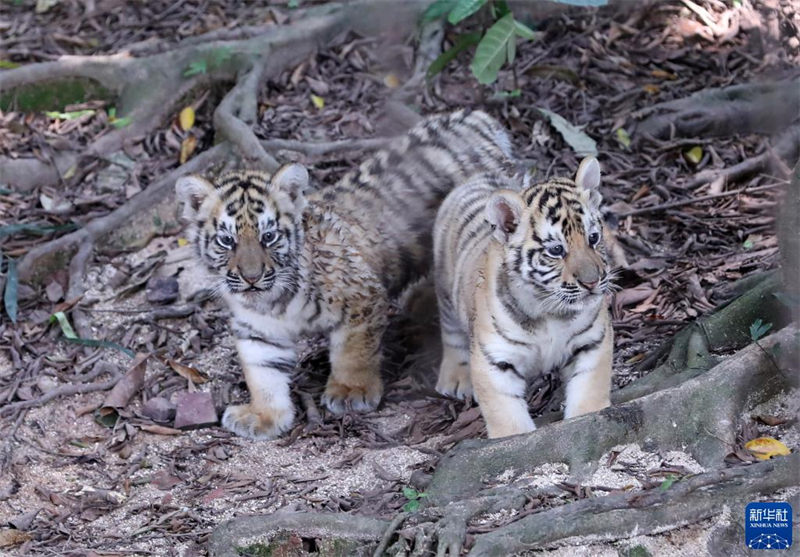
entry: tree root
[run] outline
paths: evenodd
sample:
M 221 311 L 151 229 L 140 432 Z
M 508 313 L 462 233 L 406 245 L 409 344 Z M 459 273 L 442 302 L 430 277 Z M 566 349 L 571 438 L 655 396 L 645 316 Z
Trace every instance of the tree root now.
M 794 125 L 779 136 L 775 141 L 774 146 L 760 155 L 754 156 L 728 168 L 720 169 L 707 169 L 700 172 L 687 184 L 688 188 L 693 189 L 707 183 L 721 182 L 722 184 L 740 181 L 760 172 L 769 170 L 776 166 L 781 167 L 784 160 L 793 163 L 800 155 L 800 125 Z
M 570 538 L 589 538 L 593 541 L 616 540 L 638 535 L 653 534 L 699 521 L 720 513 L 724 507 L 736 507 L 736 516 L 742 515 L 744 505 L 761 494 L 766 494 L 797 484 L 797 471 L 800 467 L 800 454 L 795 454 L 744 467 L 722 469 L 681 480 L 665 490 L 660 489 L 585 499 L 543 512 L 529 515 L 509 525 L 488 533 L 477 536 L 471 552 L 483 556 L 503 556 L 526 550 L 551 546 L 556 542 L 569 543 Z
M 704 466 L 714 466 L 734 447 L 739 416 L 749 408 L 791 387 L 790 379 L 777 369 L 768 352 L 778 343 L 789 353 L 795 345 L 796 328 L 788 327 L 724 360 L 706 373 L 672 388 L 656 392 L 634 401 L 610 407 L 600 412 L 554 423 L 529 434 L 494 440 L 472 440 L 463 442 L 441 461 L 427 490 L 432 504 L 441 505 L 480 493 L 484 483 L 500 476 L 512 468 L 516 474 L 528 472 L 545 463 L 564 462 L 569 465 L 572 476 L 579 479 L 593 472 L 599 457 L 615 445 L 646 442 L 662 449 L 685 450 Z
M 54 262 L 62 261 L 66 253 L 69 258 L 80 245 L 96 242 L 120 226 L 133 216 L 146 210 L 165 198 L 172 190 L 178 177 L 191 172 L 198 172 L 227 155 L 229 151 L 229 144 L 222 143 L 200 154 L 133 197 L 126 203 L 105 216 L 97 218 L 78 230 L 31 249 L 22 259 L 18 268 L 20 280 L 38 282 L 52 271 Z M 78 272 L 77 267 L 72 275 L 77 276 Z M 77 293 L 73 288 L 72 293 Z
M 635 133 L 638 138 L 650 136 L 660 139 L 670 139 L 676 137 L 717 137 L 751 133 L 771 134 L 786 129 L 788 124 L 795 120 L 800 112 L 800 97 L 797 93 L 800 81 L 795 79 L 773 83 L 737 85 L 723 88 L 703 90 L 681 99 L 658 104 L 632 116 L 637 120 L 646 116 L 644 120 L 635 123 Z
M 302 537 L 340 540 L 340 544 L 349 544 L 349 551 L 340 552 L 341 555 L 372 555 L 371 545 L 382 538 L 390 524 L 388 521 L 342 513 L 299 513 L 282 510 L 270 515 L 241 517 L 224 523 L 213 531 L 208 543 L 209 554 L 215 557 L 238 557 L 242 554 L 238 549 L 254 548 L 263 550 L 261 554 L 279 554 L 270 542 L 280 532 L 294 533 Z
M 778 276 L 771 274 L 742 295 L 711 314 L 700 318 L 694 323 L 677 334 L 672 341 L 664 362 L 640 379 L 612 394 L 612 402 L 616 404 L 633 400 L 660 390 L 676 386 L 707 371 L 715 362 L 712 352 L 726 352 L 742 348 L 750 342 L 749 326 L 759 318 L 765 323 L 772 323 L 774 328 L 779 328 L 789 323 L 789 317 L 775 295 L 783 288 Z

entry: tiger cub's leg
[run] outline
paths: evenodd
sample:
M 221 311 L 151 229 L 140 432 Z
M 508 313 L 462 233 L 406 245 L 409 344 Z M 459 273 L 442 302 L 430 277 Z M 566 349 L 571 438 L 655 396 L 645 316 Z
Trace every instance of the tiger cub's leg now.
M 381 339 L 386 327 L 385 317 L 386 311 L 375 308 L 369 312 L 373 319 L 356 323 L 352 321 L 347 322 L 332 332 L 330 338 L 330 354 L 331 372 L 321 401 L 331 411 L 338 414 L 348 410 L 367 411 L 376 408 L 381 399 L 383 387 L 380 373 L 381 361 Z
M 296 363 L 296 352 L 293 344 L 287 339 L 276 340 L 251 335 L 247 338 L 238 338 L 237 346 L 251 400 L 246 404 L 229 406 L 223 415 L 222 423 L 225 428 L 241 436 L 256 439 L 272 439 L 289 429 L 294 422 L 294 406 L 290 397 L 290 379 Z
M 453 311 L 447 299 L 439 295 L 440 322 L 443 351 L 436 388 L 439 393 L 459 399 L 467 399 L 473 396 L 473 391 L 469 368 L 469 336 L 461 330 Z
M 603 338 L 592 348 L 581 352 L 572 364 L 562 371 L 562 375 L 566 383 L 566 405 L 564 415 L 564 419 L 603 409 L 610 405 L 610 390 L 612 370 L 612 360 L 613 334 L 611 325 L 607 322 Z
M 485 421 L 489 438 L 494 438 L 529 432 L 535 430 L 535 425 L 529 414 L 527 402 L 525 398 L 526 382 L 525 377 L 511 363 L 500 361 L 491 361 L 487 358 L 482 339 L 473 339 L 470 352 L 470 364 L 472 381 L 478 403 Z

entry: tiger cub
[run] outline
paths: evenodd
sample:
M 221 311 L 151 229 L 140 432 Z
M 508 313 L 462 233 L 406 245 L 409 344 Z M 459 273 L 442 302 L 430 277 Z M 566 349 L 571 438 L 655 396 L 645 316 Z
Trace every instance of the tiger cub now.
M 490 174 L 477 176 L 452 192 L 441 205 L 434 227 L 435 276 L 444 351 L 437 386 L 439 393 L 462 398 L 476 395 L 491 439 L 535 430 L 525 399 L 526 377 L 559 368 L 566 385 L 565 419 L 609 406 L 613 332 L 605 295 L 611 287 L 600 214 L 600 165 L 594 157 L 583 159 L 574 181 L 561 178 L 527 187 L 523 183 L 511 189 L 501 189 L 511 182 Z
M 322 333 L 328 336 L 331 371 L 321 402 L 334 413 L 375 409 L 381 398 L 381 341 L 394 297 L 430 267 L 432 224 L 441 201 L 452 188 L 480 171 L 511 175 L 518 171 L 511 156 L 510 140 L 500 124 L 483 112 L 460 111 L 425 119 L 334 184 L 306 195 L 309 178 L 306 169 L 296 164 L 285 165 L 273 175 L 258 171 L 232 172 L 211 181 L 198 176 L 181 177 L 176 184 L 177 197 L 184 207 L 183 217 L 190 223 L 189 234 L 197 257 L 232 312 L 231 323 L 251 402 L 226 408 L 222 421 L 226 428 L 242 436 L 257 439 L 274 438 L 292 426 L 295 412 L 290 396 L 290 378 L 297 362 L 296 342 L 303 336 Z

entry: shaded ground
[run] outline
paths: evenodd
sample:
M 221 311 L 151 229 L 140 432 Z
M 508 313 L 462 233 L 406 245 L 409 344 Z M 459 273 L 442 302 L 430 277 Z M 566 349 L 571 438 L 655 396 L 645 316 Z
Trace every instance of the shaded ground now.
M 436 326 L 414 326 L 397 319 L 403 346 L 390 341 L 386 400 L 375 413 L 334 418 L 302 398 L 306 414 L 287 438 L 267 443 L 246 442 L 215 427 L 189 432 L 152 428 L 157 423 L 142 414 L 144 401 L 157 396 L 168 399 L 192 386 L 160 359 L 150 358 L 145 386 L 111 430 L 94 421 L 106 392 L 69 396 L 38 405 L 39 398 L 70 383 L 100 383 L 108 374 L 90 375 L 99 360 L 113 364 L 112 373 L 127 370 L 131 359 L 114 349 L 97 350 L 65 343 L 60 328 L 47 322 L 53 311 L 70 309 L 75 300 L 64 301 L 68 272 L 55 273 L 39 290 L 20 286 L 20 323 L 0 323 L 0 404 L 4 404 L 0 490 L 0 523 L 22 520 L 32 539 L 17 550 L 24 554 L 85 554 L 89 551 L 203 554 L 206 536 L 217 523 L 234 516 L 292 506 L 389 517 L 407 502 L 401 491 L 415 471 L 430 472 L 440 454 L 461 439 L 485 435 L 478 409 L 437 397 L 433 391 Z M 540 40 L 518 46 L 517 78 L 503 72 L 495 91 L 479 89 L 468 71 L 469 58 L 463 55 L 414 100 L 423 114 L 470 105 L 487 109 L 512 131 L 516 150 L 544 177 L 573 171 L 579 160 L 535 108 L 554 110 L 597 140 L 605 178 L 604 197 L 619 220 L 617 236 L 629 265 L 622 271 L 615 303 L 615 385 L 623 386 L 650 368 L 652 350 L 684 324 L 730 298 L 732 282 L 774 267 L 778 257 L 772 218 L 782 177 L 759 175 L 745 183 L 686 187 L 699 170 L 733 165 L 768 148 L 769 140 L 757 135 L 705 141 L 640 141 L 626 148 L 616 134 L 633 112 L 708 87 L 798 76 L 797 4 L 785 0 L 778 9 L 780 43 L 749 29 L 716 40 L 680 2 L 666 2 L 626 17 L 579 12 L 540 23 Z M 226 322 L 226 310 L 209 296 L 191 265 L 190 253 L 177 230 L 127 254 L 103 254 L 91 268 L 80 307 L 90 316 L 93 337 L 188 364 L 211 378 L 196 388 L 212 393 L 217 410 L 246 396 Z M 410 74 L 414 43 L 346 37 L 261 88 L 256 132 L 260 137 L 318 141 L 377 136 L 384 130 L 381 116 L 394 81 Z M 285 9 L 253 6 L 234 8 L 223 2 L 124 4 L 97 2 L 91 18 L 82 3 L 64 2 L 37 16 L 29 4 L 0 6 L 0 59 L 24 63 L 70 54 L 113 53 L 136 42 L 142 51 L 158 50 L 177 40 L 285 19 Z M 184 131 L 173 121 L 153 133 L 130 141 L 122 153 L 75 169 L 64 187 L 24 193 L 0 190 L 0 226 L 29 223 L 28 232 L 1 228 L 0 248 L 6 257 L 19 257 L 37 242 L 110 211 L 176 165 Z M 0 113 L 0 155 L 50 157 L 65 146 L 86 144 L 108 130 L 109 107 L 97 102 L 94 113 L 71 120 L 11 111 Z M 609 461 L 608 474 L 585 486 L 562 486 L 558 470 L 542 470 L 543 481 L 553 484 L 553 502 L 586 496 L 585 487 L 600 493 L 658 481 L 679 466 L 690 471 L 696 464 L 679 455 L 640 454 L 638 447 L 624 447 Z M 275 157 L 308 163 L 314 180 L 329 184 L 364 156 L 360 153 L 315 158 L 280 150 Z M 213 145 L 212 111 L 225 91 L 209 89 L 186 101 L 196 107 L 197 152 Z M 317 399 L 324 383 L 323 356 L 312 341 L 295 391 Z M 147 301 L 150 276 L 177 278 L 180 298 L 160 306 Z M 760 189 L 641 215 L 624 216 L 630 211 L 743 187 Z M 558 380 L 546 376 L 531 387 L 532 410 L 545 411 Z M 783 435 L 781 427 L 753 421 L 751 434 Z M 699 165 L 688 161 L 684 152 L 699 144 L 704 150 Z M 790 417 L 795 411 L 788 402 L 764 414 Z M 510 517 L 494 517 L 471 532 L 500 525 Z M 708 2 L 711 13 L 722 13 L 724 3 Z M 796 450 L 799 440 L 792 433 L 783 442 Z M 312 104 L 311 93 L 325 99 L 322 109 Z M 492 94 L 520 88 L 516 98 Z M 430 304 L 414 304 L 423 315 Z

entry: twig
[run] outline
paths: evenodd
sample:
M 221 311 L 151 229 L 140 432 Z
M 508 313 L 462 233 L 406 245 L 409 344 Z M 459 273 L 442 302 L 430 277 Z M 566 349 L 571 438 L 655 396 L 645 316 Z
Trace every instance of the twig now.
M 376 549 L 373 554 L 373 557 L 382 557 L 396 531 L 409 514 L 406 513 L 399 513 L 388 525 Z
M 300 391 L 299 396 L 306 411 L 307 420 L 309 426 L 314 426 L 323 422 L 319 410 L 314 401 L 313 397 L 308 392 Z
M 620 218 L 662 211 L 709 200 L 738 195 L 746 192 L 751 193 L 772 189 L 784 186 L 784 183 L 775 183 L 751 188 L 745 187 L 735 190 L 678 201 L 666 203 L 654 206 L 636 209 L 619 213 L 618 216 Z
M 0 415 L 8 415 L 19 409 L 22 409 L 41 406 L 50 401 L 58 397 L 69 396 L 107 390 L 115 386 L 123 375 L 120 375 L 112 379 L 102 383 L 94 383 L 88 384 L 84 383 L 73 385 L 64 385 L 53 390 L 35 399 L 13 403 L 0 408 Z

